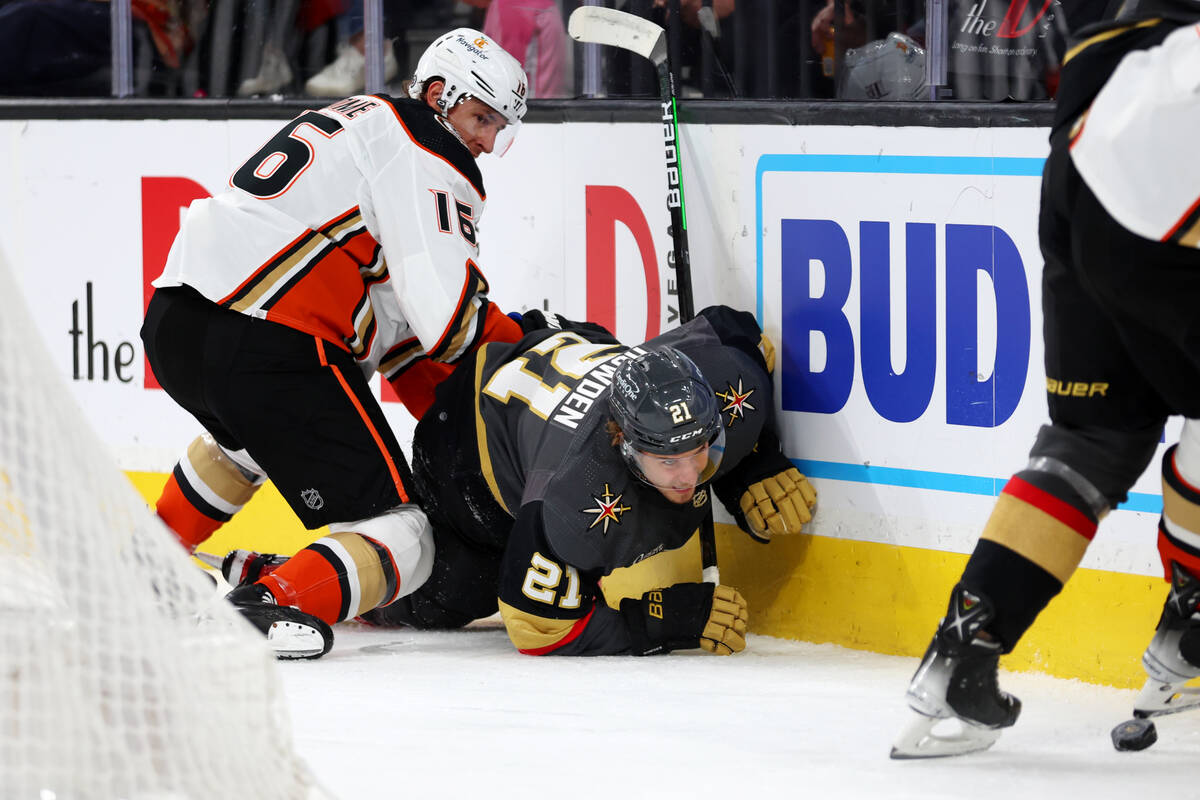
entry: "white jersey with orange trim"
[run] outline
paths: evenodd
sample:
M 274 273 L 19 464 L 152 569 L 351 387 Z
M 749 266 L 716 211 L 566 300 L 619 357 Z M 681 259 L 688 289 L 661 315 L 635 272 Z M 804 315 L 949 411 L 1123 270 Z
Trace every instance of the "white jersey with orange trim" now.
M 1070 154 L 1078 172 L 1108 212 L 1128 230 L 1148 239 L 1200 248 L 1200 162 L 1195 157 L 1195 136 L 1200 127 L 1200 25 L 1185 25 L 1169 35 L 1161 45 L 1127 54 L 1097 96 L 1087 114 L 1077 123 Z
M 452 364 L 480 338 L 488 311 L 487 282 L 476 264 L 479 248 L 475 230 L 487 199 L 478 165 L 447 122 L 423 102 L 362 94 L 300 115 L 287 124 L 231 176 L 228 191 L 191 204 L 156 287 L 187 285 L 223 307 L 307 332 L 346 349 L 359 360 L 367 374 L 377 370 L 392 379 L 422 355 Z

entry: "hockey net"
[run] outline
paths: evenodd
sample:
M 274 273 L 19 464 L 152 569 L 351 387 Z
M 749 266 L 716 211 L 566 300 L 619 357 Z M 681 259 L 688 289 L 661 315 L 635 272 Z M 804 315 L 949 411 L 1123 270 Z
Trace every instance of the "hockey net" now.
M 41 344 L 13 274 L 0 251 L 0 798 L 97 798 L 130 800 L 251 797 L 261 800 L 326 797 L 295 753 L 276 666 L 262 638 L 223 602 L 207 576 L 189 560 L 113 462 L 84 419 Z

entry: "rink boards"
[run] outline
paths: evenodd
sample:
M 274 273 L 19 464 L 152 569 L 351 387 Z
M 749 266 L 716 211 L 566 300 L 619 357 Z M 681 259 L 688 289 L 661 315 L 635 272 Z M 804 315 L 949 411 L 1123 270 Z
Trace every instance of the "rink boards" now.
M 819 488 L 820 506 L 809 535 L 760 547 L 730 525 L 720 526 L 723 581 L 738 585 L 750 600 L 755 631 L 913 656 L 924 647 L 1003 482 L 1023 464 L 1032 437 L 1046 418 L 1036 217 L 1046 130 L 1037 128 L 918 128 L 698 125 L 682 129 L 684 184 L 697 308 L 718 301 L 754 311 L 779 348 L 775 399 L 788 454 Z M 269 120 L 0 120 L 0 213 L 8 221 L 0 242 L 15 265 L 44 339 L 84 413 L 149 500 L 197 428 L 147 377 L 138 331 L 145 302 L 188 202 L 222 189 L 235 168 L 280 126 Z M 504 309 L 544 307 L 610 324 L 624 341 L 637 342 L 677 324 L 675 282 L 665 257 L 670 247 L 660 129 L 649 123 L 531 123 L 505 158 L 481 160 L 489 202 L 481 224 L 481 265 Z M 1139 659 L 1165 596 L 1153 536 L 1161 501 L 1155 460 L 1122 508 L 1109 515 L 1073 582 L 1045 613 L 1007 664 L 1121 686 L 1140 685 Z M 209 545 L 215 553 L 236 545 L 291 552 L 311 539 L 269 489 Z M 696 561 L 690 551 L 648 562 L 627 585 L 690 573 Z M 403 442 L 411 437 L 412 419 L 384 394 L 384 407 Z

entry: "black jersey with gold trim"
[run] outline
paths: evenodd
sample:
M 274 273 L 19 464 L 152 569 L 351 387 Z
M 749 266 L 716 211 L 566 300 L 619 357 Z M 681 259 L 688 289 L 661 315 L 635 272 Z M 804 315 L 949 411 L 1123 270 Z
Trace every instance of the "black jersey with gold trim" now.
M 681 508 L 638 480 L 626 468 L 607 431 L 609 383 L 621 362 L 665 344 L 678 348 L 694 360 L 718 396 L 725 430 L 724 456 L 713 480 L 718 483 L 753 451 L 765 424 L 773 424 L 771 381 L 754 347 L 759 331 L 751 315 L 719 308 L 705 311 L 692 322 L 632 348 L 610 341 L 589 341 L 582 332 L 538 332 L 512 345 L 488 344 L 478 365 L 476 425 L 482 471 L 496 500 L 512 515 L 527 502 L 546 501 L 545 514 L 552 543 L 583 568 L 628 566 L 657 548 L 682 546 L 706 514 L 710 493 L 704 486 L 692 503 Z M 615 497 L 637 502 L 644 511 L 624 512 Z M 640 526 L 655 530 L 643 544 L 637 531 Z M 634 525 L 626 516 L 636 519 L 648 515 L 647 525 Z M 737 337 L 733 346 L 722 340 Z
M 757 475 L 765 460 L 776 472 L 786 462 L 775 439 L 771 380 L 757 346 L 761 332 L 751 315 L 718 307 L 704 310 L 694 321 L 635 347 L 588 339 L 586 332 L 538 332 L 513 345 L 489 344 L 476 362 L 476 430 L 481 470 L 495 500 L 515 519 L 504 554 L 499 591 L 501 613 L 514 643 L 525 653 L 592 654 L 622 652 L 629 644 L 622 618 L 604 605 L 598 579 L 613 570 L 685 544 L 709 512 L 715 488 L 722 497 L 736 497 L 741 490 L 721 491 L 722 484 L 742 485 L 748 468 Z M 662 345 L 673 345 L 694 360 L 718 396 L 725 430 L 724 453 L 711 483 L 700 486 L 689 503 L 675 504 L 630 473 L 607 431 L 609 382 L 622 361 Z

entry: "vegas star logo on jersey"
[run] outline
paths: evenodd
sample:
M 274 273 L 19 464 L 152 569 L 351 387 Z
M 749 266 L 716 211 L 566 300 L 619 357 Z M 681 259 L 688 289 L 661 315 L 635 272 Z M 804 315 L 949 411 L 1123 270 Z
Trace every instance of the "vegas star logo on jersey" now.
M 739 376 L 736 389 L 732 383 L 728 383 L 728 392 L 715 391 L 715 395 L 724 401 L 725 406 L 721 409 L 722 413 L 729 412 L 729 417 L 726 423 L 726 427 L 731 427 L 738 418 L 745 418 L 747 410 L 756 410 L 754 406 L 747 401 L 756 389 L 744 390 L 742 378 Z
M 597 507 L 584 508 L 582 512 L 596 515 L 596 517 L 588 527 L 589 530 L 602 523 L 602 533 L 606 535 L 610 522 L 620 525 L 620 516 L 624 513 L 631 510 L 630 506 L 621 505 L 622 495 L 613 495 L 607 482 L 603 492 L 599 497 L 593 496 L 593 500 L 597 503 Z

